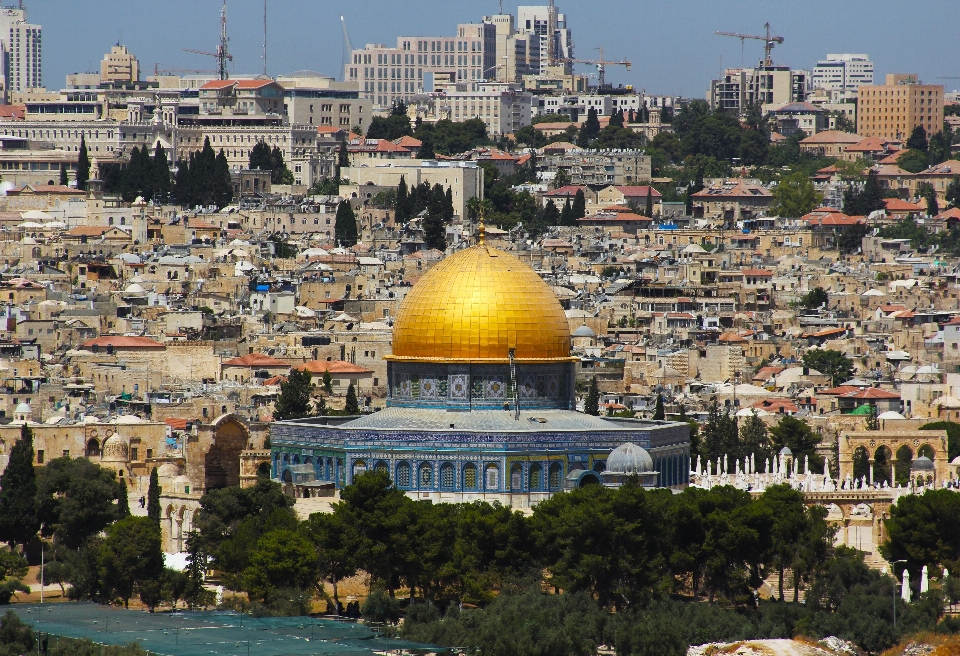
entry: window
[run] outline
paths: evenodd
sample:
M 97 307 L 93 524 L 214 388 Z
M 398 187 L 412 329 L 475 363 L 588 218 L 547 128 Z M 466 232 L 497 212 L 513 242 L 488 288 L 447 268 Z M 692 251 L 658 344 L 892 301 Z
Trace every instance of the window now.
M 477 469 L 475 465 L 469 462 L 464 468 L 463 473 L 463 488 L 466 490 L 476 490 L 477 486 Z
M 550 465 L 549 472 L 549 488 L 552 490 L 559 489 L 561 484 L 562 468 L 561 464 L 555 462 Z
M 43 464 L 44 462 L 45 453 L 44 450 L 38 450 L 37 453 L 37 463 L 39 464 Z
M 411 483 L 411 468 L 409 463 L 405 462 L 401 462 L 397 467 L 397 473 L 396 482 L 399 487 L 410 487 Z
M 362 460 L 356 460 L 353 465 L 353 477 L 355 478 L 366 472 L 366 463 Z
M 454 488 L 455 480 L 455 474 L 453 465 L 450 463 L 444 463 L 441 468 L 441 476 L 440 478 L 441 488 L 451 490 Z
M 70 456 L 70 451 L 68 450 L 63 450 L 62 453 L 62 457 L 67 458 L 71 457 Z
M 433 481 L 433 474 L 432 467 L 429 463 L 425 463 L 420 466 L 419 481 L 420 488 L 428 488 L 432 487 Z
M 543 482 L 542 469 L 541 465 L 535 463 L 530 465 L 529 480 L 529 491 L 538 491 L 542 489 Z
M 148 448 L 146 452 L 146 455 L 147 459 L 152 459 L 153 457 L 153 449 Z
M 523 486 L 522 484 L 523 470 L 521 465 L 517 463 L 511 466 L 511 476 L 510 478 L 511 490 L 516 491 L 521 491 Z
M 499 482 L 498 478 L 499 470 L 497 465 L 491 464 L 486 467 L 485 474 L 485 488 L 489 490 L 494 490 L 498 488 Z
M 138 456 L 138 448 L 136 447 L 132 447 L 131 450 L 131 461 L 136 461 L 139 459 Z

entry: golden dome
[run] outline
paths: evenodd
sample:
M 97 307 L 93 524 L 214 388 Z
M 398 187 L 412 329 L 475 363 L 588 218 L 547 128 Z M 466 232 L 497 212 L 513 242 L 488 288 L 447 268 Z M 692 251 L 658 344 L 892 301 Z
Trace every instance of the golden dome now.
M 401 304 L 394 326 L 391 360 L 439 360 L 469 362 L 505 362 L 509 360 L 509 349 L 515 349 L 515 360 L 570 360 L 570 332 L 565 313 L 550 287 L 528 266 L 511 254 L 480 245 L 459 252 L 445 259 L 428 271 L 416 284 Z

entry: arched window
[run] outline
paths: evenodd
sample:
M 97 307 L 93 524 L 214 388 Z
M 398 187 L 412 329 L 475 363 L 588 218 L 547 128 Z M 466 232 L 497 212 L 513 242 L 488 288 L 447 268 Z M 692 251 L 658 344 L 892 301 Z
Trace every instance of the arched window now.
M 549 490 L 556 490 L 560 488 L 562 475 L 562 464 L 555 462 L 549 466 Z
M 512 491 L 522 491 L 523 487 L 523 469 L 521 464 L 516 463 L 511 466 L 510 477 L 510 486 Z
M 606 466 L 604 461 L 597 461 L 594 463 L 593 470 L 596 472 L 601 473 L 606 470 Z
M 464 467 L 463 474 L 463 488 L 466 490 L 477 490 L 477 468 L 473 463 L 469 463 Z
M 499 486 L 499 469 L 497 465 L 493 464 L 489 464 L 485 469 L 485 489 L 490 490 L 496 490 Z
M 538 491 L 542 490 L 543 484 L 543 473 L 541 465 L 537 463 L 530 464 L 529 479 L 529 491 Z
M 419 487 L 424 488 L 431 488 L 433 484 L 433 472 L 432 465 L 428 463 L 424 463 L 420 466 L 419 473 Z
M 90 439 L 87 444 L 86 451 L 86 457 L 100 457 L 100 447 L 99 442 L 95 439 Z
M 367 471 L 367 464 L 362 460 L 353 460 L 353 477 L 355 478 L 366 471 Z
M 397 487 L 410 487 L 410 462 L 401 462 L 397 467 Z
M 386 462 L 382 461 L 378 461 L 375 466 L 375 471 L 379 473 L 388 473 L 388 466 Z
M 450 490 L 454 489 L 455 481 L 455 471 L 453 465 L 450 463 L 445 463 L 441 466 L 440 475 L 440 483 L 442 489 Z

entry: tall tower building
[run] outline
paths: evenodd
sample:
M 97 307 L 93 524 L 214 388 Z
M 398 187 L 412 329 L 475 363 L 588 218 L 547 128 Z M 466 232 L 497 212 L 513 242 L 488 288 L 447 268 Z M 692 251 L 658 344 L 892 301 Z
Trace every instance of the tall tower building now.
M 858 87 L 866 85 L 872 85 L 874 81 L 874 65 L 867 54 L 828 54 L 826 60 L 818 61 L 813 71 L 812 82 L 813 87 L 838 92 L 843 96 L 855 97 Z
M 139 81 L 139 63 L 136 57 L 128 51 L 127 47 L 119 44 L 111 47 L 111 51 L 105 54 L 100 67 L 100 83 L 111 83 L 115 82 L 128 83 Z
M 572 31 L 568 28 L 566 14 L 558 13 L 555 7 L 545 6 L 518 6 L 517 32 L 539 36 L 541 41 L 540 48 L 542 55 L 541 69 L 534 72 L 539 73 L 544 72 L 549 64 L 548 53 L 552 52 L 557 60 L 571 59 L 574 57 Z M 553 35 L 550 34 L 551 19 L 554 24 Z M 551 11 L 555 14 L 551 18 Z
M 2 54 L 4 85 L 5 92 L 24 90 L 42 87 L 42 49 L 41 26 L 27 23 L 26 18 L 26 10 L 21 8 L 0 8 L 0 47 Z

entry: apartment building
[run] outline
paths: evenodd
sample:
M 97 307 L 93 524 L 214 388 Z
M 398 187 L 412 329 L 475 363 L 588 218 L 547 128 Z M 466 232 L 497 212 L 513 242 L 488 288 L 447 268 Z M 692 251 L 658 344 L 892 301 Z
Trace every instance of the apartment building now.
M 372 185 L 383 187 L 397 187 L 402 177 L 409 189 L 426 181 L 431 186 L 438 184 L 451 189 L 454 209 L 461 218 L 467 215 L 467 203 L 472 197 L 483 198 L 483 170 L 476 161 L 460 162 L 413 161 L 393 160 L 377 166 L 355 166 L 341 170 L 341 176 L 351 181 L 350 186 L 340 185 L 340 196 L 357 198 L 361 195 L 361 187 Z
M 651 181 L 651 158 L 640 150 L 585 150 L 576 149 L 563 152 L 546 151 L 539 164 L 547 170 L 554 171 L 564 170 L 568 175 L 572 185 L 633 185 L 637 183 L 645 183 Z
M 867 85 L 874 85 L 874 65 L 867 54 L 828 54 L 826 59 L 817 62 L 812 74 L 812 87 L 839 93 L 840 98 L 849 98 L 856 97 L 858 88 Z
M 483 120 L 492 136 L 510 134 L 531 123 L 535 98 L 533 94 L 523 91 L 520 85 L 515 84 L 486 82 L 456 85 L 456 90 L 448 91 L 443 99 L 442 104 L 447 106 L 447 114 L 456 122 L 477 118 Z
M 944 85 L 922 84 L 916 74 L 887 74 L 884 85 L 866 85 L 860 87 L 858 98 L 857 123 L 857 133 L 864 137 L 883 137 L 891 139 L 908 139 L 915 127 L 922 126 L 929 136 L 943 130 L 944 114 Z
M 398 37 L 396 48 L 380 44 L 368 44 L 362 49 L 352 51 L 350 61 L 345 68 L 345 79 L 356 84 L 365 97 L 370 99 L 375 107 L 385 110 L 400 101 L 407 102 L 416 94 L 434 91 L 435 80 L 452 83 L 493 78 L 496 67 L 495 58 L 496 27 L 488 23 L 458 25 L 456 37 Z
M 22 8 L 0 8 L 0 48 L 2 52 L 4 83 L 5 92 L 15 91 L 19 92 L 28 89 L 42 87 L 42 30 L 40 25 L 27 23 L 26 10 Z
M 110 53 L 106 53 L 100 65 L 100 84 L 125 83 L 130 83 L 138 81 L 140 72 L 138 59 L 128 51 L 126 46 L 119 44 L 111 47 Z
M 536 74 L 545 74 L 549 62 L 547 56 L 550 45 L 548 40 L 553 38 L 553 50 L 555 58 L 561 60 L 574 58 L 574 43 L 571 29 L 568 27 L 566 15 L 557 11 L 556 7 L 543 6 L 519 6 L 517 20 L 518 31 L 528 34 L 533 34 L 539 37 L 540 43 L 539 49 L 542 54 L 542 63 Z M 554 11 L 553 22 L 553 35 L 550 34 L 551 12 Z
M 349 132 L 352 127 L 360 127 L 364 132 L 372 119 L 372 104 L 370 100 L 361 96 L 360 91 L 300 86 L 287 87 L 284 83 L 283 97 L 284 101 L 284 117 L 287 123 L 333 128 Z
M 808 71 L 792 70 L 784 65 L 752 68 L 732 68 L 726 69 L 722 78 L 712 81 L 706 97 L 712 110 L 719 108 L 742 114 L 750 105 L 778 107 L 789 103 L 806 101 L 807 95 L 809 75 Z

